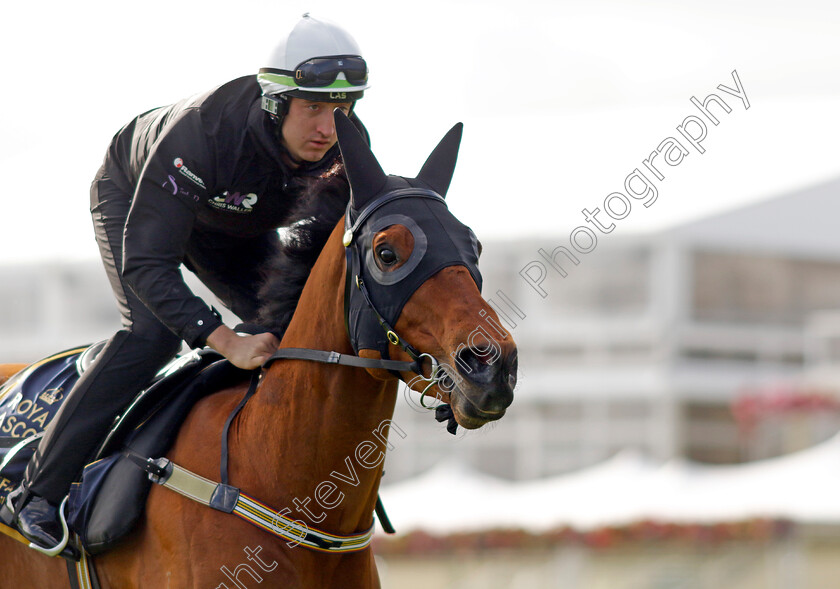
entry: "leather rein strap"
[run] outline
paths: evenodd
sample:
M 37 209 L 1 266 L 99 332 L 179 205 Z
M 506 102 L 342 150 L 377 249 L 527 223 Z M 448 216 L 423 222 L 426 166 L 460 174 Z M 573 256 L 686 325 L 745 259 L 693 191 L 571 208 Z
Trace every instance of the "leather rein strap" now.
M 403 361 L 379 359 L 372 359 L 330 351 L 325 351 L 302 348 L 280 348 L 263 364 L 263 368 L 267 368 L 275 359 L 292 359 L 307 360 L 330 364 L 337 364 L 363 368 L 377 368 L 396 371 L 410 371 L 420 373 L 419 357 L 413 361 Z

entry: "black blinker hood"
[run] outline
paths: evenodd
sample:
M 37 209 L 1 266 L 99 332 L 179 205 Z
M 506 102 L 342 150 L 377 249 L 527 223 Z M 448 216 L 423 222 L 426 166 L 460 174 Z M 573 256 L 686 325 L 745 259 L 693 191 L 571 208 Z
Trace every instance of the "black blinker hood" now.
M 458 123 L 450 130 L 428 158 L 416 179 L 385 174 L 369 148 L 351 122 L 340 110 L 335 110 L 335 118 L 338 140 L 351 189 L 351 196 L 345 219 L 345 245 L 347 249 L 347 282 L 345 290 L 345 308 L 348 334 L 355 352 L 364 349 L 379 350 L 383 358 L 388 358 L 388 339 L 376 312 L 391 326 L 395 324 L 404 306 L 413 293 L 428 279 L 443 268 L 459 265 L 468 268 L 480 292 L 483 280 L 478 269 L 478 244 L 473 232 L 450 213 L 444 199 L 453 174 L 462 132 L 462 124 Z M 394 271 L 382 272 L 374 262 L 372 244 L 375 234 L 394 224 L 402 225 L 413 234 L 414 247 L 409 259 Z M 358 279 L 364 284 L 370 303 L 358 285 Z

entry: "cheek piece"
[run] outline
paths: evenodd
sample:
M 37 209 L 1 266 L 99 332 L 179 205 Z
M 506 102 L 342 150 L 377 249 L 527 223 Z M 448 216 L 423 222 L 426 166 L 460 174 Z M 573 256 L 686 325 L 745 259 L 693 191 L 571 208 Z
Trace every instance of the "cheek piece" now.
M 345 240 L 347 263 L 347 274 L 345 297 L 345 317 L 348 334 L 355 352 L 364 349 L 378 350 L 384 358 L 389 358 L 388 349 L 389 343 L 400 344 L 393 328 L 406 302 L 421 285 L 440 270 L 449 266 L 465 266 L 481 291 L 482 278 L 478 268 L 478 244 L 473 232 L 448 212 L 445 200 L 436 192 L 422 188 L 411 187 L 391 190 L 373 199 L 359 213 L 347 207 Z M 414 236 L 414 248 L 408 260 L 399 268 L 391 272 L 384 272 L 375 265 L 372 243 L 375 233 L 395 224 L 404 225 Z

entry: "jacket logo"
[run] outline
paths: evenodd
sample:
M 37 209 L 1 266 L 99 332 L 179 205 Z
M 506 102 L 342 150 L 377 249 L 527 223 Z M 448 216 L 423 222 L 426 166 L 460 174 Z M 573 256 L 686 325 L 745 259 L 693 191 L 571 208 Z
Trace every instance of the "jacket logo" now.
M 183 162 L 182 158 L 178 157 L 173 160 L 173 164 L 179 173 L 196 185 L 203 189 L 206 189 L 203 179 L 191 171 Z
M 232 193 L 226 190 L 223 194 L 212 198 L 208 202 L 211 206 L 219 210 L 241 213 L 251 213 L 254 205 L 258 202 L 258 196 L 253 193 L 241 194 L 239 191 Z
M 176 179 L 172 175 L 168 175 L 168 179 L 162 183 L 162 187 L 168 191 L 171 191 L 172 195 L 176 196 L 180 194 L 186 197 L 190 197 L 197 202 L 199 201 L 199 197 L 190 193 L 190 192 L 185 189 L 177 184 Z

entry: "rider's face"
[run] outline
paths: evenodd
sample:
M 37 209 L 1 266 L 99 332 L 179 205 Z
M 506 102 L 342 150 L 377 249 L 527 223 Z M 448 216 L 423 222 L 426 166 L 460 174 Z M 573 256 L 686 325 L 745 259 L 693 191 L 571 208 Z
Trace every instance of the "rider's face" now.
M 294 159 L 312 162 L 316 162 L 323 158 L 327 151 L 336 143 L 337 139 L 333 117 L 334 108 L 339 108 L 349 115 L 352 103 L 315 102 L 299 98 L 291 98 L 289 109 L 283 120 L 281 131 L 282 142 Z

